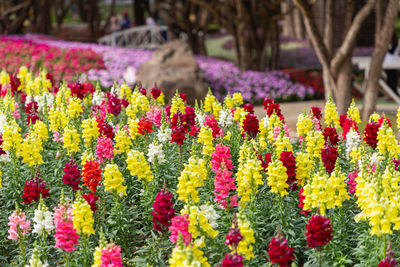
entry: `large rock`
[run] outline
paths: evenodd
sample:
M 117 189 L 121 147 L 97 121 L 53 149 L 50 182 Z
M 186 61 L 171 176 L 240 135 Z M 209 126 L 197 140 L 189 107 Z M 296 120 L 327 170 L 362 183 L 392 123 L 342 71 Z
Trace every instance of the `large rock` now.
M 167 43 L 159 47 L 154 53 L 151 59 L 140 66 L 137 75 L 137 80 L 141 82 L 144 88 L 151 89 L 154 85 L 156 83 L 159 89 L 163 91 L 167 99 L 170 100 L 174 95 L 177 89 L 181 93 L 185 93 L 189 103 L 194 103 L 194 99 L 204 99 L 207 93 L 208 86 L 203 80 L 202 73 L 192 52 L 189 46 L 186 42 L 180 40 L 176 40 Z

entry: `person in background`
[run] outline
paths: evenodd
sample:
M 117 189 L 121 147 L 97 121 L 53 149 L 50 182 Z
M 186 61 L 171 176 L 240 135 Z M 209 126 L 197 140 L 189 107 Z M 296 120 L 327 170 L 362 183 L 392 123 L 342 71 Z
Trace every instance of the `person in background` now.
M 398 43 L 398 39 L 395 31 L 392 36 L 392 40 L 384 59 L 384 62 L 390 62 L 397 61 L 398 59 L 399 50 Z M 396 95 L 400 95 L 399 94 L 397 90 L 398 78 L 398 71 L 395 69 L 385 69 L 385 71 L 387 75 L 387 83 L 389 87 L 393 90 Z
M 154 16 L 155 15 L 151 14 L 146 18 L 146 25 L 149 26 L 156 26 L 157 24 L 154 18 Z
M 128 29 L 130 28 L 131 24 L 131 23 L 127 10 L 124 10 L 122 14 L 123 16 L 122 15 L 121 26 L 121 30 Z
M 118 32 L 120 29 L 119 21 L 118 16 L 114 14 L 111 18 L 110 21 L 110 29 L 112 33 Z

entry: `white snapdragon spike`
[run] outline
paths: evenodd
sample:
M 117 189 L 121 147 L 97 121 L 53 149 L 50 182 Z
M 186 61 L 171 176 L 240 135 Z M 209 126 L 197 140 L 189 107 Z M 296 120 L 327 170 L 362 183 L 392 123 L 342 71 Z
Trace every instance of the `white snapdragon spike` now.
M 157 163 L 160 164 L 164 162 L 165 162 L 165 156 L 162 149 L 162 144 L 159 144 L 155 141 L 149 145 L 148 154 L 147 152 L 148 159 L 150 163 L 155 164 Z
M 205 115 L 200 113 L 197 113 L 196 111 L 196 120 L 198 123 L 198 124 L 202 126 L 203 124 L 204 126 L 205 120 Z
M 104 93 L 100 91 L 95 91 L 97 92 L 94 92 L 92 100 L 92 104 L 95 105 L 100 106 L 102 104 L 104 97 Z
M 218 124 L 222 127 L 229 126 L 233 124 L 233 117 L 231 112 L 230 111 L 230 110 L 221 109 L 219 117 Z
M 218 226 L 217 219 L 220 218 L 220 217 L 215 210 L 213 206 L 209 205 L 203 205 L 201 206 L 200 207 L 201 212 L 202 211 L 204 215 L 208 220 L 209 223 L 215 230 Z
M 0 155 L 0 162 L 2 162 L 6 163 L 11 161 L 11 158 L 8 151 L 5 151 L 5 154 Z
M 263 124 L 265 128 L 268 128 L 269 122 L 269 118 L 270 117 L 266 116 L 262 119 Z
M 169 141 L 171 138 L 172 131 L 171 128 L 163 128 L 163 127 L 158 131 L 157 136 L 158 141 L 162 143 L 163 144 Z
M 49 266 L 48 263 L 43 263 L 40 258 L 40 254 L 38 249 L 37 246 L 36 242 L 35 241 L 35 246 L 31 257 L 29 261 L 29 265 L 25 265 L 25 267 L 47 267 Z
M 43 202 L 41 204 L 40 202 L 38 209 L 35 210 L 34 215 L 34 219 L 33 219 L 35 223 L 33 232 L 39 234 L 37 235 L 48 234 L 54 229 L 52 214 L 47 208 Z
M 1 113 L 0 114 L 0 133 L 2 134 L 4 132 L 4 128 L 7 124 L 7 116 L 5 114 Z
M 47 104 L 47 106 L 52 106 L 54 101 L 54 97 L 51 93 L 47 92 L 46 92 L 41 95 L 37 95 L 33 97 L 33 99 L 38 105 L 38 110 L 39 112 L 43 112 L 44 110 L 44 105 Z
M 117 96 L 119 97 L 117 98 L 121 98 L 121 91 L 119 87 L 113 86 L 110 91 L 111 93 Z
M 377 154 L 379 153 L 375 152 L 371 155 L 370 160 L 371 167 L 373 165 L 378 165 L 378 164 L 382 159 L 382 157 Z
M 360 143 L 360 137 L 358 133 L 353 129 L 350 129 L 346 136 L 346 157 L 349 159 L 350 154 L 353 149 L 358 147 Z

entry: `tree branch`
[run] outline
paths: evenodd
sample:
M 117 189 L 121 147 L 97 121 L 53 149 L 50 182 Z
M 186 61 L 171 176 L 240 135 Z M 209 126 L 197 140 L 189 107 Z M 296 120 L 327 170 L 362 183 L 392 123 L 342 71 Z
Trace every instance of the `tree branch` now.
M 354 19 L 348 31 L 342 44 L 336 53 L 331 63 L 332 73 L 335 77 L 337 75 L 338 71 L 346 58 L 349 56 L 356 41 L 357 35 L 361 27 L 363 22 L 370 13 L 375 2 L 375 0 L 369 0 L 357 14 Z

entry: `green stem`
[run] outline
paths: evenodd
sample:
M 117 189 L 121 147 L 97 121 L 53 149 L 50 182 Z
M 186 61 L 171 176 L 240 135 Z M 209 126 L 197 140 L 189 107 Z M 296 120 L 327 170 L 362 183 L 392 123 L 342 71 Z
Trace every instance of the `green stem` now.
M 22 235 L 20 235 L 19 242 L 19 246 L 21 258 L 22 258 L 23 266 L 25 266 L 26 262 L 26 252 L 25 241 L 25 237 Z

